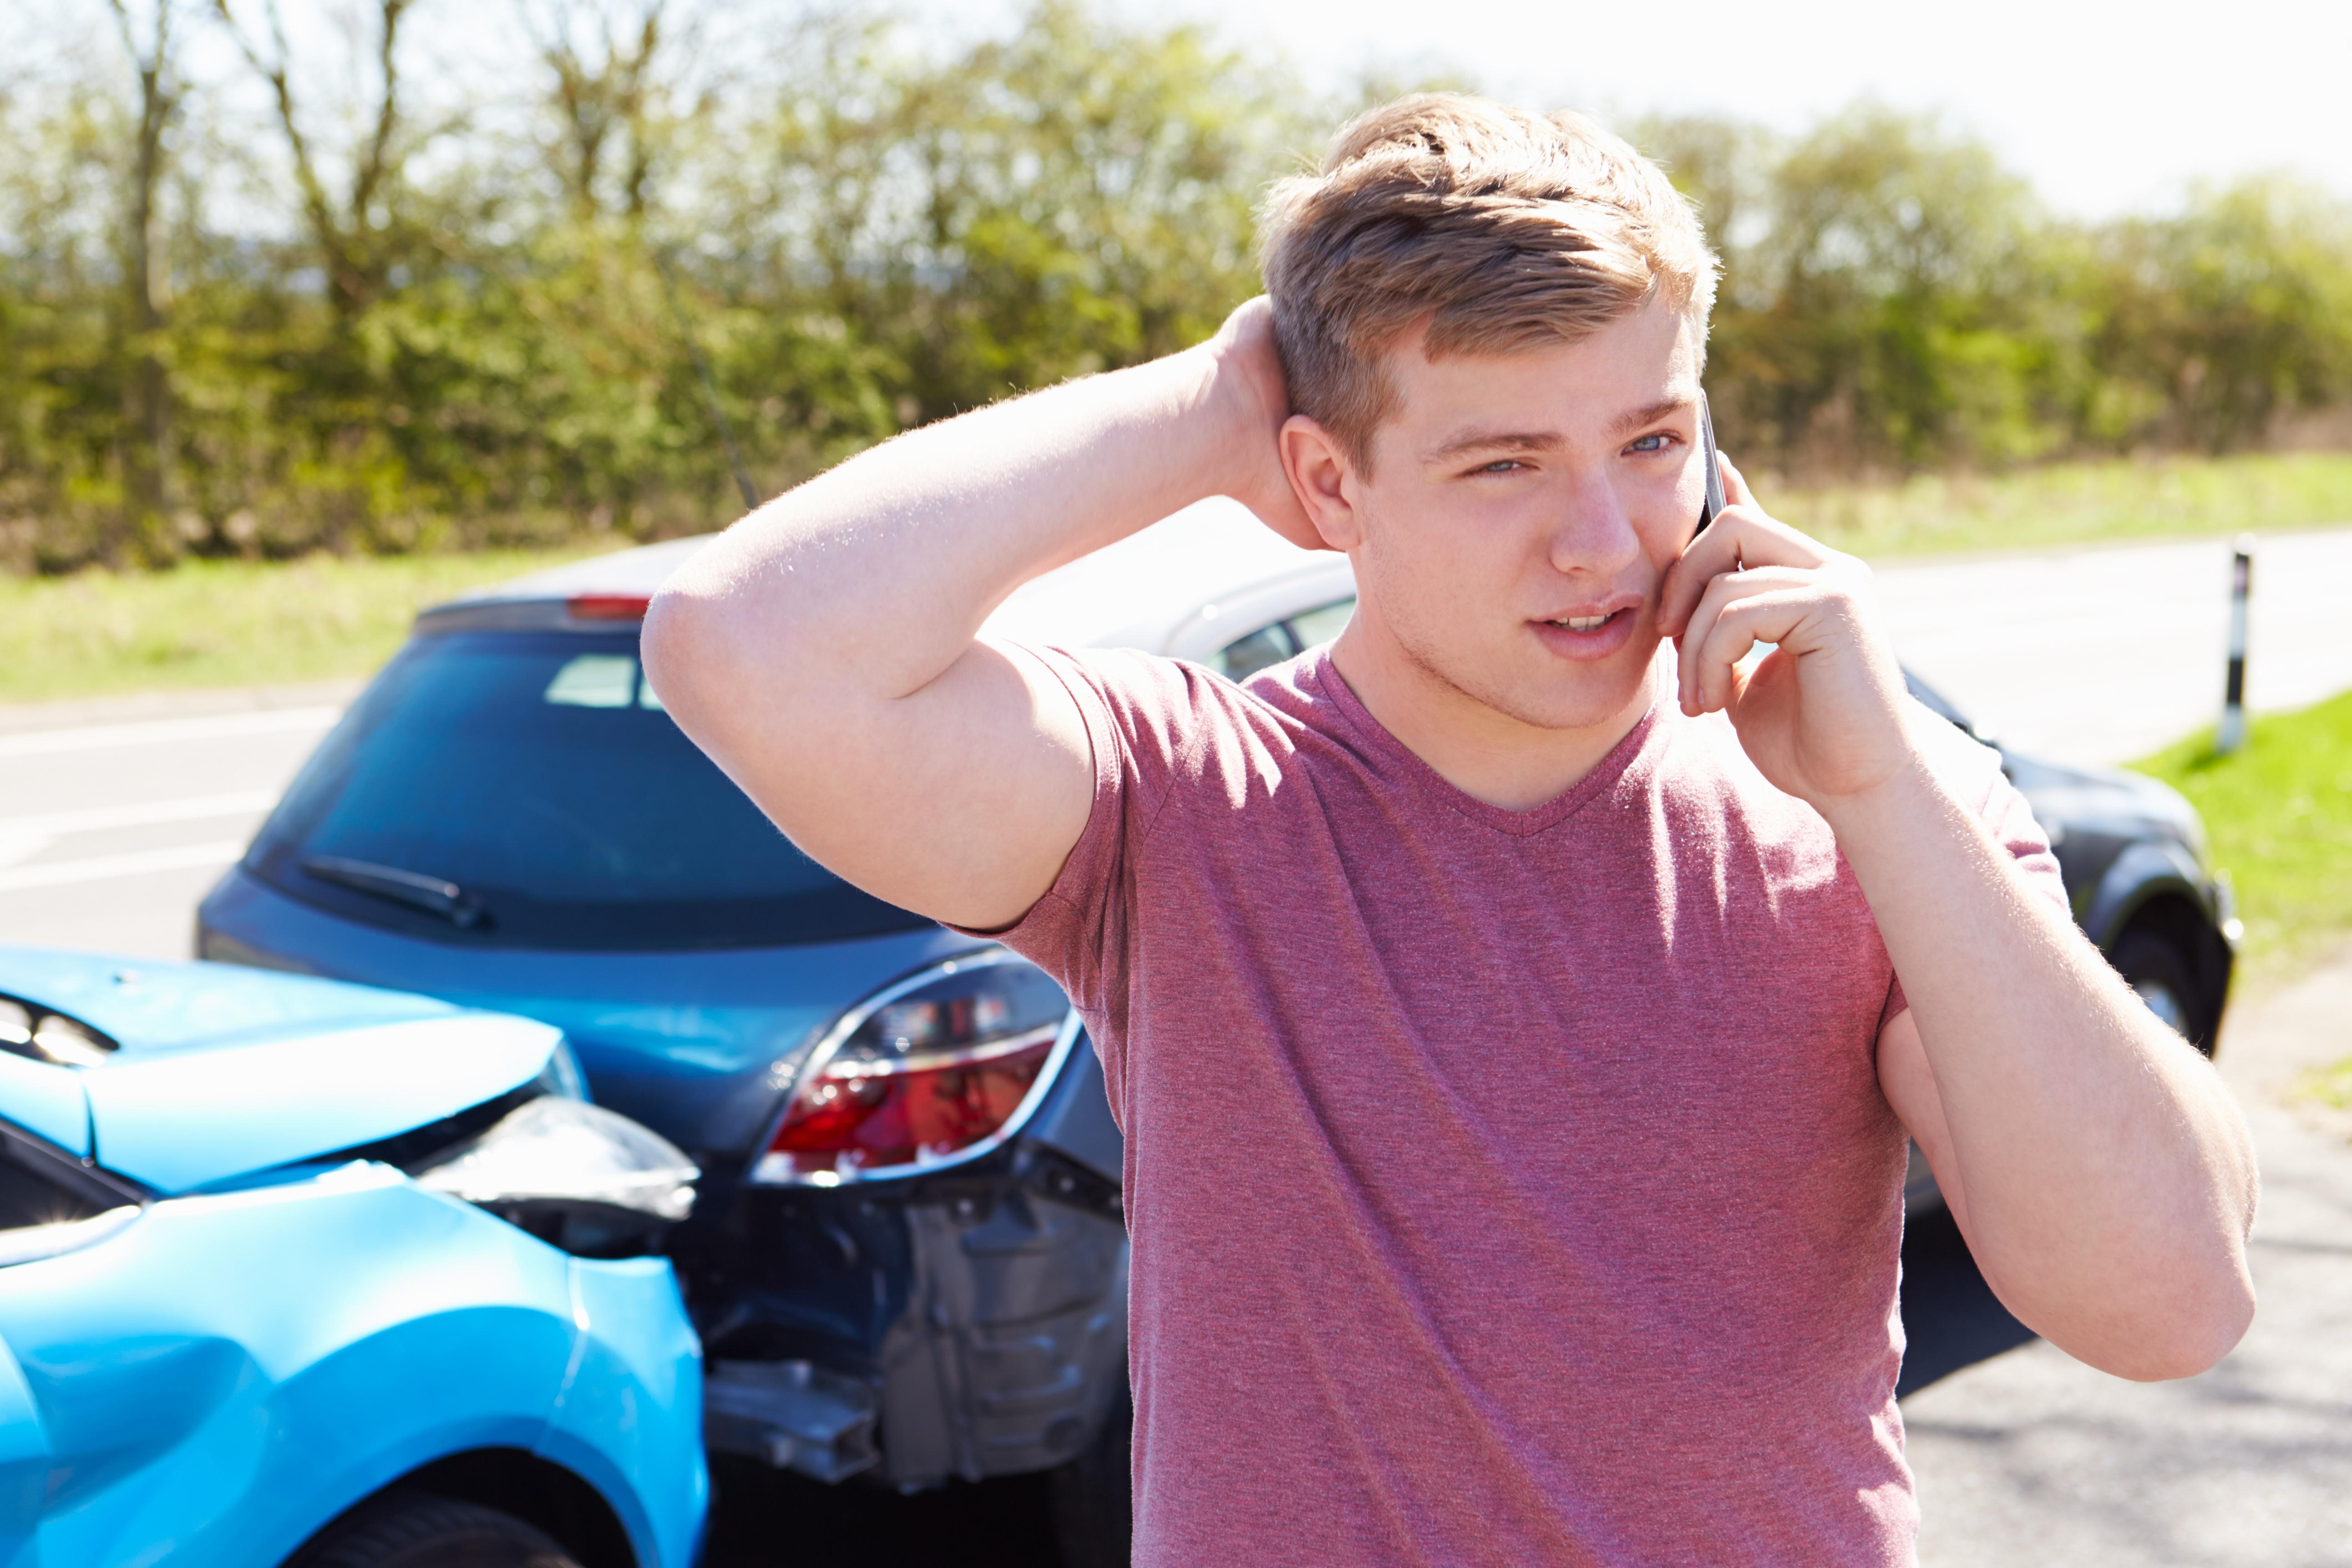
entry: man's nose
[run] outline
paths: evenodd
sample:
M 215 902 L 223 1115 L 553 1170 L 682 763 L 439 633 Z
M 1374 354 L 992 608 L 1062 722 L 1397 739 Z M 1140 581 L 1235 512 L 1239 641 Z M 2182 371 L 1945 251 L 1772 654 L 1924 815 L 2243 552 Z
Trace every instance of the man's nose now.
M 1612 579 L 1641 554 L 1641 543 L 1631 517 L 1613 486 L 1599 476 L 1571 478 L 1561 498 L 1560 510 L 1552 521 L 1548 542 L 1549 561 L 1555 569 L 1566 574 L 1588 574 Z

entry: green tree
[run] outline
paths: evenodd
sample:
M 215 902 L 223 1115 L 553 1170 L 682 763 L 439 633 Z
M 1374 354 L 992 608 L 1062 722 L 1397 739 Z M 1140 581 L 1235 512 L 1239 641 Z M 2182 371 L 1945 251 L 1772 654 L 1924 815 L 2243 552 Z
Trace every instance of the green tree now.
M 135 15 L 130 0 L 111 0 L 112 10 L 138 82 L 139 97 L 131 154 L 124 183 L 126 196 L 122 239 L 132 432 L 125 444 L 132 526 L 150 555 L 158 553 L 173 504 L 172 394 L 168 363 L 168 325 L 171 289 L 170 259 L 160 204 L 166 178 L 166 140 L 179 114 L 184 86 L 179 77 L 173 0 L 149 0 Z M 114 554 L 129 541 L 117 540 Z
M 2352 400 L 2352 207 L 2297 181 L 2267 175 L 2197 190 L 2176 217 L 2125 219 L 2098 236 L 2080 291 L 2092 316 L 2092 357 L 2111 389 L 2105 405 L 2145 411 L 2099 433 L 2121 444 L 2149 441 L 2216 452 L 2259 443 L 2283 416 Z
M 1317 102 L 1286 70 L 1190 26 L 1115 21 L 1072 0 L 1042 0 L 996 36 L 945 42 L 861 0 L 506 0 L 514 44 L 495 73 L 423 68 L 450 57 L 457 10 L 370 0 L 347 12 L 348 59 L 263 0 L 52 0 L 65 25 L 0 50 L 0 563 L 45 570 L 203 552 L 277 554 L 530 541 L 601 529 L 642 538 L 720 524 L 740 508 L 690 348 L 699 345 L 760 490 L 773 491 L 898 429 L 1068 376 L 1133 363 L 1198 341 L 1257 285 L 1250 214 L 1268 180 L 1312 156 L 1337 122 L 1388 84 Z M 2298 415 L 2352 404 L 2352 207 L 2274 179 L 2196 192 L 2179 213 L 2093 225 L 2053 220 L 1982 145 L 1938 122 L 1863 103 L 1795 138 L 1727 120 L 1664 120 L 1635 130 L 1700 207 L 1725 268 L 1707 379 L 1727 445 L 1756 465 L 1825 473 L 2022 462 L 2049 452 L 2261 445 Z M 184 75 L 199 16 L 239 47 L 229 76 Z
M 2000 460 L 2034 455 L 2063 437 L 2038 420 L 2036 375 L 2047 355 L 2030 310 L 2041 223 L 2028 190 L 1979 143 L 1946 133 L 1934 122 L 1864 104 L 1832 121 L 1790 148 L 1770 173 L 1768 226 L 1739 258 L 1744 275 L 1725 322 L 1721 362 L 1739 418 L 1761 426 L 1771 443 L 1798 466 L 1834 469 L 1875 463 L 1908 468 L 1971 458 Z
M 896 424 L 919 423 L 1074 374 L 1136 363 L 1200 340 L 1255 288 L 1250 210 L 1262 188 L 1310 139 L 1286 78 L 1212 47 L 1198 28 L 1123 29 L 1056 0 L 1033 10 L 1015 36 L 939 62 L 909 58 L 895 31 L 874 25 L 838 29 L 813 51 L 810 76 L 770 123 L 742 258 L 772 288 L 806 296 L 849 337 L 874 346 Z

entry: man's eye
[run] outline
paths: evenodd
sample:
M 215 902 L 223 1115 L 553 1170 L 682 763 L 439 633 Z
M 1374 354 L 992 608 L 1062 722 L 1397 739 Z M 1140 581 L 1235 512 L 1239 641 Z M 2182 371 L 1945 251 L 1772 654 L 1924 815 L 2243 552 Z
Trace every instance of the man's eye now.
M 1526 466 L 1518 459 L 1499 459 L 1483 466 L 1474 471 L 1480 473 L 1503 473 L 1515 470 Z
M 1673 438 L 1669 434 L 1655 433 L 1637 438 L 1630 444 L 1629 450 L 1639 452 L 1654 452 L 1663 450 Z

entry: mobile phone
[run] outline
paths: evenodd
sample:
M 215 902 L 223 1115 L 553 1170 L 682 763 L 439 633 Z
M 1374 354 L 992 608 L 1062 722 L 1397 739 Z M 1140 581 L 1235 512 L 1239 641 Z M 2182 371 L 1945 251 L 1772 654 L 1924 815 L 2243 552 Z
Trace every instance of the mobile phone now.
M 1702 390 L 1698 405 L 1698 422 L 1705 473 L 1705 496 L 1693 538 L 1705 530 L 1727 504 L 1723 484 L 1708 403 Z

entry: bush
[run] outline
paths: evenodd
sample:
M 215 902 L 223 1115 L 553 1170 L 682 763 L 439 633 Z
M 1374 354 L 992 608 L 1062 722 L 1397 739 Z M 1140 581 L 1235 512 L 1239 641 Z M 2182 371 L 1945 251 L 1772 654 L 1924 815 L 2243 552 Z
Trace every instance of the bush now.
M 1066 0 L 1041 0 L 1006 36 L 946 46 L 852 5 L 779 16 L 694 0 L 549 0 L 526 11 L 539 75 L 529 91 L 422 68 L 448 16 L 384 0 L 352 11 L 349 58 L 282 55 L 269 33 L 162 0 L 73 0 L 86 27 L 0 79 L 0 564 L 18 571 L 519 545 L 608 534 L 642 540 L 719 525 L 740 510 L 728 433 L 753 487 L 768 494 L 900 429 L 1068 376 L 1134 363 L 1199 341 L 1256 287 L 1250 210 L 1268 181 L 1312 153 L 1348 106 L 1310 101 L 1283 67 L 1224 48 L 1196 27 L 1118 25 Z M 2298 415 L 2352 404 L 2352 216 L 2342 202 L 2272 180 L 2200 192 L 2179 214 L 2086 226 L 2051 217 L 1983 146 L 1935 121 L 1863 103 L 1794 141 L 1729 122 L 1681 120 L 1633 128 L 1699 204 L 1727 263 L 1708 379 L 1725 443 L 1752 469 L 1807 479 L 2003 468 L 2054 457 L 2261 448 Z M 182 58 L 237 58 L 237 74 L 184 79 Z M 199 16 L 237 47 L 191 52 Z

